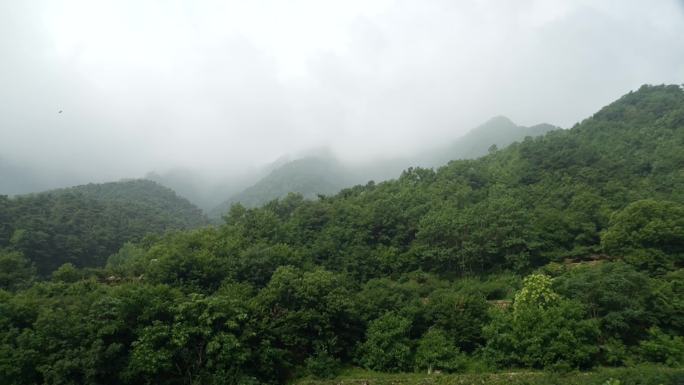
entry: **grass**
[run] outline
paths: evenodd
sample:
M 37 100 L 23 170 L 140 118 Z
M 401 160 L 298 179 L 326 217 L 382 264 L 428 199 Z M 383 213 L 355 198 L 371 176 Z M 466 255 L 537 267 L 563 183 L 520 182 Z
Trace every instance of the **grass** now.
M 485 373 L 447 374 L 403 373 L 381 373 L 358 369 L 347 369 L 335 378 L 329 379 L 304 378 L 296 381 L 294 385 L 603 385 L 607 384 L 624 385 L 684 385 L 684 368 L 677 369 L 651 365 L 623 368 L 599 368 L 592 371 L 559 373 L 538 371 L 524 371 Z

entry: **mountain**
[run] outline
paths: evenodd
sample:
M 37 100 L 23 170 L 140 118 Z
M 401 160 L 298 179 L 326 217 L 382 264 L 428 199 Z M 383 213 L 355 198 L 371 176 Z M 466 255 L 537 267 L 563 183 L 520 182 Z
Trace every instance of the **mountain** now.
M 156 182 L 175 191 L 180 195 L 186 198 L 195 205 L 206 211 L 208 211 L 224 200 L 226 196 L 231 196 L 239 192 L 259 179 L 263 174 L 257 171 L 240 175 L 211 176 L 185 169 L 175 169 L 163 173 L 151 172 L 145 175 L 145 179 L 151 180 Z
M 207 220 L 199 209 L 169 189 L 147 180 L 131 180 L 100 184 L 91 184 L 10 198 L 0 195 L 0 247 L 22 252 L 36 267 L 41 274 L 47 274 L 68 261 L 78 266 L 99 266 L 111 254 L 117 251 L 125 242 L 139 240 L 148 234 L 160 234 L 169 230 L 193 228 L 207 224 Z
M 232 197 L 212 210 L 211 215 L 217 217 L 226 212 L 232 204 L 238 202 L 247 207 L 255 207 L 272 200 L 285 196 L 291 192 L 298 193 L 309 199 L 315 199 L 319 194 L 326 195 L 331 195 L 336 193 L 344 187 L 355 182 L 349 170 L 333 156 L 324 156 L 307 157 L 287 162 L 276 168 L 258 182 Z
M 247 244 L 286 243 L 326 269 L 345 272 L 358 277 L 379 277 L 388 272 L 406 273 L 417 269 L 438 274 L 479 274 L 501 269 L 529 271 L 549 263 L 604 257 L 624 258 L 639 268 L 660 273 L 684 265 L 684 225 L 679 217 L 684 204 L 684 91 L 679 85 L 666 86 L 646 86 L 626 95 L 570 129 L 552 131 L 535 138 L 530 137 L 477 159 L 455 160 L 437 169 L 408 168 L 398 179 L 347 188 L 336 195 L 312 202 L 288 197 L 251 210 L 238 210 L 226 219 L 248 238 Z
M 153 181 L 142 179 L 121 180 L 123 181 L 97 184 L 92 183 L 63 189 L 52 190 L 48 193 L 55 194 L 78 194 L 102 202 L 126 205 L 139 205 L 154 211 L 157 217 L 164 217 L 175 228 L 189 228 L 201 226 L 206 224 L 206 220 L 201 210 L 171 189 L 163 186 Z
M 170 383 L 339 384 L 338 373 L 365 383 L 479 383 L 590 384 L 619 383 L 680 384 L 682 379 L 684 282 L 684 88 L 673 86 L 645 86 L 624 96 L 568 130 L 557 130 L 492 151 L 477 159 L 454 160 L 439 168 L 407 168 L 397 179 L 346 188 L 335 195 L 312 201 L 293 194 L 256 208 L 234 207 L 222 225 L 175 232 L 124 247 L 105 267 L 90 269 L 61 268 L 48 280 L 38 282 L 19 253 L 0 251 L 0 325 L 0 377 L 16 384 L 56 382 L 118 384 Z M 19 247 L 28 236 L 37 250 L 71 256 L 91 233 L 91 227 L 81 225 L 97 201 L 80 194 L 45 194 L 21 207 L 28 226 L 12 231 L 10 247 Z M 0 237 L 7 237 L 6 223 L 18 214 L 4 209 L 18 202 L 0 198 Z M 119 234 L 118 227 L 96 227 L 96 246 Z M 95 215 L 101 221 L 116 216 L 123 207 Z M 57 224 L 43 231 L 45 217 Z M 437 369 L 445 375 L 419 375 Z M 69 198 L 48 205 L 55 196 Z M 305 167 L 317 168 L 316 160 Z
M 492 145 L 502 148 L 517 140 L 521 140 L 528 136 L 537 136 L 559 128 L 548 124 L 540 124 L 532 127 L 518 126 L 507 118 L 499 116 L 471 130 L 466 134 L 449 145 L 429 150 L 413 157 L 391 159 L 366 163 L 359 166 L 349 166 L 336 159 L 332 154 L 322 151 L 318 154 L 290 161 L 279 162 L 275 164 L 271 172 L 253 185 L 234 195 L 210 211 L 210 217 L 217 218 L 227 212 L 231 204 L 238 202 L 247 207 L 256 207 L 272 200 L 286 196 L 290 192 L 298 193 L 309 199 L 313 199 L 319 195 L 333 195 L 346 186 L 357 184 L 364 184 L 369 181 L 383 181 L 397 176 L 405 169 L 412 166 L 435 167 L 446 163 L 450 160 L 475 158 L 486 154 Z
M 497 116 L 468 132 L 449 145 L 419 155 L 415 161 L 415 165 L 425 167 L 435 167 L 447 164 L 450 160 L 463 159 L 471 159 L 486 155 L 493 144 L 497 148 L 503 148 L 514 142 L 523 140 L 526 136 L 535 137 L 560 128 L 549 124 L 540 124 L 528 127 L 517 125 L 507 118 L 502 116 Z

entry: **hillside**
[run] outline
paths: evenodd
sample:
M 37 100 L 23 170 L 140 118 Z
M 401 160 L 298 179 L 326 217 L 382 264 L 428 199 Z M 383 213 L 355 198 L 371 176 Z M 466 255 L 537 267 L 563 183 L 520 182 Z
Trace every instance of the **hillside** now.
M 180 196 L 173 190 L 150 180 L 137 179 L 97 184 L 94 183 L 50 191 L 55 194 L 67 194 L 71 193 L 80 194 L 87 198 L 91 198 L 98 201 L 132 205 L 140 205 L 154 211 L 156 216 L 162 216 L 176 228 L 189 228 L 196 227 L 206 224 L 206 220 L 201 211 L 186 199 Z
M 226 197 L 234 195 L 240 192 L 260 179 L 267 174 L 264 170 L 246 170 L 241 174 L 237 175 L 229 173 L 225 175 L 207 175 L 200 172 L 184 169 L 173 169 L 162 173 L 154 172 L 150 172 L 145 175 L 144 179 L 151 180 L 161 185 L 169 188 L 186 198 L 192 203 L 206 212 L 210 212 L 215 207 L 219 204 L 225 201 Z
M 255 184 L 235 195 L 212 210 L 209 214 L 216 219 L 227 212 L 231 204 L 239 202 L 246 207 L 256 207 L 277 198 L 285 197 L 290 192 L 302 194 L 306 199 L 313 199 L 320 195 L 333 195 L 340 191 L 343 187 L 360 183 L 364 184 L 371 180 L 378 182 L 393 178 L 400 174 L 402 170 L 412 166 L 433 167 L 442 165 L 453 159 L 468 159 L 486 155 L 492 145 L 502 148 L 512 143 L 523 139 L 528 136 L 537 136 L 559 128 L 548 124 L 542 124 L 531 127 L 517 126 L 506 117 L 496 117 L 468 132 L 447 146 L 431 149 L 412 157 L 383 160 L 355 166 L 349 166 L 337 160 L 331 154 L 307 157 L 287 162 L 275 168 Z
M 352 178 L 347 169 L 333 157 L 307 157 L 287 162 L 273 170 L 265 177 L 210 211 L 212 216 L 217 217 L 227 212 L 231 205 L 238 202 L 247 207 L 256 207 L 274 199 L 286 196 L 290 192 L 302 194 L 306 199 L 315 199 L 319 194 L 326 195 L 331 195 L 336 193 L 344 187 L 352 183 Z
M 294 193 L 256 208 L 233 205 L 222 226 L 176 232 L 123 247 L 103 268 L 87 270 L 61 269 L 50 280 L 36 283 L 20 254 L 0 252 L 0 265 L 11 266 L 0 280 L 6 290 L 0 292 L 0 377 L 17 384 L 44 383 L 56 378 L 65 383 L 137 384 L 158 383 L 187 385 L 201 383 L 262 384 L 308 383 L 343 375 L 326 383 L 445 383 L 508 383 L 551 384 L 680 383 L 684 357 L 684 90 L 680 86 L 645 86 L 618 99 L 569 130 L 558 130 L 499 149 L 477 159 L 452 161 L 438 169 L 408 168 L 396 180 L 355 186 L 313 201 Z M 45 204 L 40 199 L 22 208 L 41 219 Z M 54 239 L 53 246 L 68 245 L 72 235 L 62 221 L 63 239 Z M 437 375 L 436 371 L 466 375 Z
M 682 90 L 677 86 L 645 87 L 622 98 L 570 130 L 553 131 L 535 139 L 530 138 L 476 160 L 453 161 L 437 170 L 416 168 L 406 170 L 399 179 L 347 189 L 335 196 L 318 202 L 302 202 L 287 210 L 288 215 L 280 214 L 280 205 L 293 206 L 292 199 L 266 206 L 251 213 L 257 218 L 266 218 L 270 212 L 276 213 L 290 231 L 287 237 L 269 240 L 297 245 L 328 268 L 347 271 L 362 276 L 377 276 L 384 269 L 408 271 L 419 267 L 425 271 L 466 273 L 504 267 L 523 269 L 553 261 L 590 255 L 601 251 L 600 234 L 608 229 L 613 212 L 623 209 L 631 203 L 646 199 L 684 203 L 684 143 Z M 245 234 L 261 234 L 266 224 L 252 223 Z M 316 223 L 316 227 L 308 228 L 306 223 Z M 338 234 L 333 241 L 330 234 Z
M 517 125 L 507 118 L 502 116 L 498 116 L 469 131 L 464 135 L 443 148 L 424 153 L 417 158 L 413 165 L 425 167 L 437 167 L 445 164 L 452 160 L 463 159 L 473 159 L 487 154 L 492 145 L 500 149 L 505 147 L 516 141 L 520 141 L 529 136 L 534 137 L 543 135 L 548 132 L 561 128 L 545 123 L 528 127 Z
M 160 233 L 172 229 L 187 229 L 201 226 L 207 223 L 201 211 L 170 190 L 150 181 L 140 180 L 86 185 L 11 198 L 0 196 L 0 218 L 1 222 L 0 247 L 22 252 L 36 267 L 41 274 L 49 273 L 64 263 L 70 262 L 78 266 L 101 266 L 107 257 L 118 250 L 125 242 L 139 240 L 147 234 Z

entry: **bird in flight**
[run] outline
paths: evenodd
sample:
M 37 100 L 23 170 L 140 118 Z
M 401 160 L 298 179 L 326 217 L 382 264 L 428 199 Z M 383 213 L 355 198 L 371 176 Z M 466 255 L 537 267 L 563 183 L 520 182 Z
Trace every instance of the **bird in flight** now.
M 64 110 L 59 110 L 58 112 L 60 115 L 63 111 Z

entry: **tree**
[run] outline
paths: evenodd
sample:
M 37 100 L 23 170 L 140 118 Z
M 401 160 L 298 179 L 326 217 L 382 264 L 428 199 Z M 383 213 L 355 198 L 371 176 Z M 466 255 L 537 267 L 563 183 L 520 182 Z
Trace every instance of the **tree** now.
M 601 330 L 601 342 L 611 339 L 616 339 L 627 345 L 633 345 L 644 336 L 645 331 L 654 320 L 648 309 L 648 305 L 652 302 L 651 281 L 646 274 L 637 271 L 633 266 L 620 262 L 611 263 L 607 262 L 599 265 L 578 267 L 555 279 L 554 284 L 559 293 L 568 298 L 572 298 L 581 302 L 585 305 L 591 317 L 598 320 Z
M 673 202 L 661 201 L 649 199 L 633 202 L 620 211 L 616 212 L 611 219 L 609 228 L 601 234 L 601 243 L 605 251 L 613 255 L 635 257 L 631 260 L 651 265 L 654 257 L 669 260 L 680 266 L 684 261 L 684 206 Z
M 234 286 L 224 288 L 221 294 L 209 297 L 195 294 L 173 307 L 174 316 L 172 321 L 156 321 L 142 329 L 137 339 L 132 345 L 131 357 L 127 371 L 127 376 L 148 381 L 162 381 L 170 383 L 193 384 L 197 383 L 216 384 L 239 384 L 245 379 L 251 378 L 250 367 L 247 363 L 252 359 L 252 353 L 243 336 L 249 317 L 246 300 L 249 293 L 245 287 Z
M 487 344 L 484 350 L 485 356 L 494 364 L 501 367 L 559 368 L 586 368 L 592 366 L 597 351 L 596 340 L 599 331 L 596 321 L 585 319 L 586 312 L 583 306 L 578 302 L 560 298 L 550 287 L 550 279 L 542 275 L 532 275 L 525 279 L 523 287 L 516 295 L 516 302 L 511 310 L 493 310 L 491 323 L 484 328 L 484 334 L 487 340 Z
M 483 343 L 482 326 L 488 322 L 488 304 L 482 296 L 474 295 L 465 295 L 449 289 L 442 289 L 432 292 L 424 305 L 424 310 L 426 323 L 444 331 L 449 336 L 450 342 L 463 351 L 472 352 Z
M 640 343 L 640 350 L 642 355 L 647 361 L 663 363 L 669 366 L 680 367 L 684 362 L 684 337 L 680 336 L 669 336 L 657 327 L 653 327 L 648 330 L 649 337 Z
M 61 282 L 72 283 L 77 281 L 83 278 L 83 273 L 72 264 L 70 263 L 65 263 L 52 273 L 52 278 L 54 281 Z
M 416 369 L 427 370 L 427 374 L 431 374 L 433 370 L 443 370 L 448 372 L 461 371 L 464 367 L 463 357 L 458 348 L 453 342 L 451 338 L 443 330 L 435 328 L 431 328 L 422 336 L 418 343 L 415 360 Z
M 404 371 L 411 368 L 413 359 L 412 354 L 412 344 L 409 338 L 409 334 L 411 326 L 411 320 L 392 313 L 388 313 L 375 320 L 370 323 L 367 331 L 366 340 L 360 347 L 361 354 L 360 363 L 365 367 L 372 370 L 393 372 Z
M 360 317 L 356 314 L 349 282 L 345 276 L 321 269 L 306 271 L 290 266 L 284 266 L 278 268 L 273 274 L 267 286 L 260 291 L 254 300 L 258 321 L 255 326 L 263 343 L 259 348 L 263 364 L 272 366 L 263 370 L 275 371 L 272 375 L 282 380 L 288 379 L 294 367 L 304 364 L 309 357 L 317 355 L 326 355 L 334 359 L 348 359 L 356 343 L 362 335 Z M 276 355 L 278 364 L 267 364 Z
M 523 287 L 515 296 L 513 307 L 515 315 L 524 313 L 528 308 L 538 308 L 542 309 L 552 305 L 560 299 L 559 295 L 553 291 L 552 286 L 551 278 L 542 274 L 533 274 L 526 277 L 523 281 Z
M 20 253 L 0 250 L 0 289 L 9 290 L 15 290 L 29 286 L 35 278 L 36 271 L 32 264 Z

